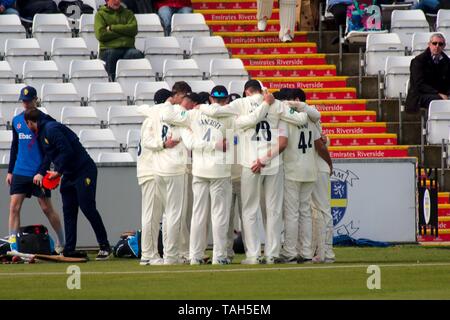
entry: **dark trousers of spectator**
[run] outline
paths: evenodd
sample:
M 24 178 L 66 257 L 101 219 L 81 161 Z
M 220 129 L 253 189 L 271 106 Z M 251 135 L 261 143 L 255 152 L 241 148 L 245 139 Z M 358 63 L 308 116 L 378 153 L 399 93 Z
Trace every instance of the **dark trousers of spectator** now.
M 17 7 L 22 17 L 32 20 L 35 14 L 40 13 L 59 13 L 56 3 L 50 0 L 39 0 L 35 1 L 17 1 Z
M 100 59 L 106 63 L 105 68 L 112 82 L 115 80 L 116 66 L 118 60 L 123 59 L 139 59 L 144 58 L 144 54 L 140 51 L 134 48 L 116 48 L 112 49 L 102 49 L 99 55 Z
M 336 5 L 332 5 L 329 9 L 329 12 L 331 12 L 337 25 L 342 25 L 343 27 L 343 31 L 345 31 L 346 21 L 346 15 L 348 4 L 334 4 Z
M 66 240 L 65 251 L 70 252 L 75 250 L 77 239 L 77 228 L 78 210 L 81 210 L 91 225 L 95 233 L 97 241 L 101 249 L 109 249 L 109 243 L 107 237 L 107 233 L 101 217 L 96 207 L 97 167 L 93 161 L 89 161 L 76 175 L 72 176 L 64 175 L 61 182 L 60 192 L 62 197 L 65 234 Z

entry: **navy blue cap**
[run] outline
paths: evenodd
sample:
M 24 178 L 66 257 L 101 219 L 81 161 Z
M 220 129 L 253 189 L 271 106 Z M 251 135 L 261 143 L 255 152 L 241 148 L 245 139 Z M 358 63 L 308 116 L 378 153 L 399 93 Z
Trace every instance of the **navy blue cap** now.
M 211 97 L 218 98 L 227 98 L 229 95 L 227 89 L 224 87 L 226 86 L 218 85 L 211 90 Z
M 32 101 L 33 99 L 37 97 L 37 92 L 35 88 L 30 86 L 26 86 L 21 90 L 19 100 L 24 101 Z

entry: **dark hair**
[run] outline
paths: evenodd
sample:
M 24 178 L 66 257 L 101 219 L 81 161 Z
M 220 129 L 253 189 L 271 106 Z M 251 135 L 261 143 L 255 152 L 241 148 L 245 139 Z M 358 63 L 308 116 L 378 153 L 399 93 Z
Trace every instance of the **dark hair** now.
M 250 89 L 252 91 L 262 92 L 262 88 L 261 83 L 257 80 L 249 80 L 245 83 L 244 88 L 244 92 L 248 89 Z
M 233 101 L 240 98 L 242 97 L 240 95 L 236 93 L 233 93 L 229 95 L 230 101 Z
M 177 93 L 181 93 L 186 94 L 192 92 L 192 90 L 188 83 L 184 81 L 178 81 L 177 83 L 176 81 L 172 88 L 172 93 L 176 94 Z
M 154 102 L 157 104 L 161 104 L 165 102 L 172 94 L 172 92 L 164 88 L 162 88 L 155 92 L 154 97 Z
M 207 92 L 201 91 L 203 92 L 199 92 L 198 95 L 200 100 L 199 104 L 209 104 L 209 96 L 211 95 Z
M 24 115 L 25 122 L 26 121 L 36 122 L 39 120 L 41 112 L 36 108 L 33 108 L 25 110 Z
M 304 102 L 306 101 L 306 97 L 305 92 L 301 89 L 299 88 L 295 88 L 297 89 L 289 89 L 289 96 L 288 94 L 289 100 L 294 100 L 298 99 L 299 101 Z

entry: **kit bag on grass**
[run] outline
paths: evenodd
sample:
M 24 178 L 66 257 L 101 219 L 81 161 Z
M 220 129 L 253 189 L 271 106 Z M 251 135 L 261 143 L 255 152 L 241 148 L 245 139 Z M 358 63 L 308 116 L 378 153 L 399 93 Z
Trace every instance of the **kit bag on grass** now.
M 50 236 L 46 227 L 42 225 L 28 225 L 20 228 L 16 238 L 17 251 L 24 253 L 37 254 L 51 254 L 54 250 L 54 243 Z
M 118 242 L 113 249 L 113 253 L 115 257 L 124 258 L 141 258 L 141 230 L 138 230 L 134 232 L 127 232 L 121 235 L 121 239 Z
M 359 3 L 355 0 L 353 0 L 353 4 L 347 6 L 346 34 L 352 31 L 377 31 L 381 30 L 381 11 L 380 7 L 376 4 L 376 0 L 373 0 L 371 5 L 364 3 Z

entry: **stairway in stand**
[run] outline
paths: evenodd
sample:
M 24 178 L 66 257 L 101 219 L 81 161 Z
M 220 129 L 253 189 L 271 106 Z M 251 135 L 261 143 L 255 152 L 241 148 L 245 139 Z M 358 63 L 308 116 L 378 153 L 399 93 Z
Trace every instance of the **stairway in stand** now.
M 259 32 L 256 28 L 256 0 L 192 0 L 194 11 L 203 14 L 214 35 L 222 36 L 233 58 L 241 58 L 251 77 L 260 80 L 270 91 L 275 91 L 285 87 L 292 88 L 301 88 L 305 91 L 308 103 L 316 106 L 322 114 L 323 131 L 330 137 L 331 143 L 329 150 L 333 158 L 369 158 L 402 157 L 408 156 L 408 146 L 397 146 L 397 136 L 386 132 L 386 123 L 376 122 L 376 112 L 366 110 L 366 100 L 356 98 L 356 88 L 347 87 L 347 76 L 336 76 L 336 66 L 327 64 L 325 54 L 317 53 L 317 43 L 307 42 L 307 32 L 296 32 L 292 43 L 281 43 L 278 37 L 279 21 L 278 1 L 274 1 L 274 9 L 265 32 Z

